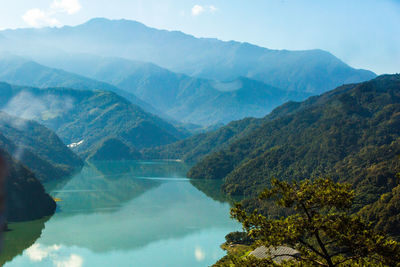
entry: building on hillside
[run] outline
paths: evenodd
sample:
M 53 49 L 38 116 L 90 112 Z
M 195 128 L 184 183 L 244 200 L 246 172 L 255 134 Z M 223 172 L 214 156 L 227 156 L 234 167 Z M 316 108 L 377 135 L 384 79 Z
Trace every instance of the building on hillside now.
M 288 260 L 293 260 L 300 256 L 300 252 L 296 250 L 289 247 L 283 246 L 279 246 L 275 248 L 274 247 L 266 248 L 265 246 L 261 246 L 259 247 L 258 247 L 249 254 L 250 255 L 254 256 L 259 259 L 267 258 L 269 257 L 277 263 L 279 264 L 283 261 Z

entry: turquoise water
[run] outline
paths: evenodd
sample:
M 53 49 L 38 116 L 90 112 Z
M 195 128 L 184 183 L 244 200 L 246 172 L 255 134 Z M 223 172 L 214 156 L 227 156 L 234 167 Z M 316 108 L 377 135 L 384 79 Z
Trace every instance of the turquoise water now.
M 229 204 L 223 202 L 223 197 L 218 192 L 219 182 L 194 181 L 184 178 L 188 167 L 179 162 L 126 162 L 100 162 L 85 166 L 80 173 L 69 179 L 45 186 L 52 196 L 61 199 L 56 214 L 50 218 L 37 221 L 9 225 L 13 231 L 7 233 L 5 243 L 6 249 L 4 253 L 9 259 L 5 266 L 9 267 L 16 266 L 142 266 L 210 266 L 226 253 L 219 247 L 227 233 L 240 229 L 240 226 L 229 218 Z

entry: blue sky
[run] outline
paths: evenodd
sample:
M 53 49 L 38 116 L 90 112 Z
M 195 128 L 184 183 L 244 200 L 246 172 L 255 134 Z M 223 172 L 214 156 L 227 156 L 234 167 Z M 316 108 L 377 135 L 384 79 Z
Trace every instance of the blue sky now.
M 75 25 L 82 23 L 94 17 L 103 17 L 115 19 L 125 18 L 139 21 L 153 27 L 172 30 L 179 30 L 200 37 L 214 37 L 224 40 L 245 41 L 272 49 L 283 49 L 298 50 L 320 48 L 331 52 L 353 67 L 370 69 L 378 73 L 400 73 L 400 0 L 262 0 L 148 0 L 14 0 L 10 1 L 0 0 L 4 2 L 0 11 L 0 29 L 6 28 Z

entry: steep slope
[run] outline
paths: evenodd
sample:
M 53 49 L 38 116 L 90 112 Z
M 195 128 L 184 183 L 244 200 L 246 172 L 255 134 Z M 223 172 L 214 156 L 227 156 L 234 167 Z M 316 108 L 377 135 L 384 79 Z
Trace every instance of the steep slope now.
M 139 152 L 130 147 L 119 139 L 109 138 L 102 141 L 93 151 L 88 157 L 88 160 L 95 160 L 99 161 L 110 160 L 117 160 L 138 159 L 142 157 Z
M 112 91 L 126 98 L 134 104 L 137 105 L 150 112 L 156 112 L 152 106 L 138 98 L 136 96 L 107 83 L 94 80 L 72 73 L 60 69 L 56 69 L 47 67 L 25 58 L 3 53 L 0 57 L 0 81 L 1 81 L 16 85 L 28 86 L 44 88 L 53 87 L 60 87 L 71 88 L 81 90 L 95 90 Z
M 32 220 L 53 214 L 56 207 L 54 200 L 46 193 L 41 183 L 35 178 L 34 174 L 17 161 L 13 160 L 9 154 L 0 147 L 0 170 L 2 173 L 6 172 L 6 182 L 5 187 L 6 193 L 5 197 L 6 205 L 6 211 L 5 216 L 8 221 L 15 221 Z M 0 142 L 6 142 L 6 138 L 0 134 Z
M 225 179 L 223 187 L 228 194 L 244 194 L 252 197 L 267 185 L 270 178 L 275 177 L 282 179 L 294 179 L 298 180 L 311 177 L 328 176 L 340 181 L 351 182 L 360 194 L 360 204 L 373 203 L 381 194 L 389 191 L 398 184 L 395 174 L 399 171 L 400 165 L 397 158 L 400 153 L 400 75 L 384 75 L 366 83 L 345 85 L 318 97 L 313 97 L 303 103 L 286 105 L 278 109 L 289 113 L 266 122 L 260 127 L 220 151 L 207 156 L 188 173 L 190 178 Z
M 288 102 L 276 108 L 268 115 L 263 118 L 258 119 L 254 118 L 247 118 L 232 122 L 215 130 L 208 131 L 204 133 L 200 133 L 174 143 L 162 146 L 142 150 L 141 153 L 143 159 L 178 159 L 190 163 L 197 163 L 205 156 L 213 152 L 216 152 L 227 146 L 237 140 L 244 137 L 251 132 L 257 129 L 267 122 L 296 112 L 313 104 L 318 97 L 310 97 L 307 101 L 301 102 Z
M 4 142 L 0 142 L 0 146 L 31 170 L 40 181 L 46 181 L 64 177 L 70 174 L 83 166 L 83 162 L 69 149 L 68 149 L 55 133 L 33 121 L 29 121 L 14 117 L 0 111 L 0 133 L 10 141 Z
M 321 50 L 296 51 L 278 50 L 272 50 L 245 43 L 233 42 L 224 42 L 216 39 L 204 38 L 196 38 L 181 32 L 160 30 L 150 28 L 138 22 L 125 20 L 109 20 L 100 18 L 91 20 L 84 24 L 73 27 L 66 26 L 61 28 L 28 29 L 6 30 L 1 32 L 8 40 L 1 45 L 1 50 L 25 53 L 34 55 L 38 58 L 51 52 L 86 53 L 104 56 L 119 57 L 150 62 L 180 73 L 203 78 L 219 80 L 233 80 L 241 76 L 257 80 L 282 89 L 303 91 L 317 93 L 323 92 L 346 83 L 365 81 L 376 76 L 372 72 L 353 69 L 329 53 Z
M 262 117 L 269 113 L 275 107 L 289 100 L 295 100 L 299 101 L 304 99 L 310 94 L 291 91 L 285 91 L 254 80 L 241 77 L 233 81 L 227 82 L 220 82 L 190 77 L 186 75 L 174 73 L 153 64 L 117 58 L 108 58 L 85 55 L 61 55 L 45 61 L 44 63 L 55 67 L 60 68 L 112 84 L 134 95 L 156 107 L 174 120 L 203 125 L 224 124 L 247 117 Z
M 156 146 L 171 143 L 186 136 L 185 132 L 180 131 L 170 124 L 157 117 L 145 112 L 125 99 L 111 92 L 97 91 L 86 91 L 61 88 L 40 89 L 29 87 L 20 87 L 2 83 L 0 87 L 3 97 L 0 101 L 0 109 L 18 117 L 34 119 L 53 130 L 61 137 L 65 144 L 70 144 L 70 148 L 86 157 L 103 139 L 112 137 L 120 140 L 134 148 L 140 148 Z
M 214 131 L 194 135 L 190 137 L 168 145 L 141 150 L 141 157 L 145 159 L 178 159 L 190 163 L 196 163 L 206 155 L 212 152 L 215 152 L 220 150 L 239 138 L 244 136 L 248 133 L 260 126 L 263 120 L 262 119 L 249 118 L 238 121 L 235 121 Z
M 197 163 L 205 156 L 213 152 L 216 152 L 227 146 L 237 140 L 244 137 L 251 132 L 257 129 L 267 122 L 299 111 L 313 104 L 319 97 L 311 97 L 303 102 L 296 102 L 290 101 L 276 108 L 269 114 L 262 118 L 247 118 L 232 122 L 224 126 L 203 133 L 199 133 L 180 141 L 167 145 L 141 150 L 142 157 L 145 159 L 178 159 L 190 163 Z

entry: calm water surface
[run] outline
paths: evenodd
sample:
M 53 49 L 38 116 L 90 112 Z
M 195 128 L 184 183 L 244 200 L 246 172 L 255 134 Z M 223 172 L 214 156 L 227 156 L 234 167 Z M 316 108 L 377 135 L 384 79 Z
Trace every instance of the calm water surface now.
M 69 266 L 73 267 L 80 266 L 209 266 L 225 254 L 219 247 L 227 233 L 240 229 L 240 226 L 229 218 L 229 205 L 219 193 L 219 182 L 191 181 L 184 177 L 188 168 L 184 164 L 175 162 L 99 162 L 85 166 L 80 173 L 69 179 L 44 185 L 52 196 L 61 199 L 56 214 L 50 218 L 29 222 L 9 224 L 12 231 L 6 233 L 5 248 L 0 258 L 0 264 L 7 262 L 4 266 L 55 266 L 60 267 Z

